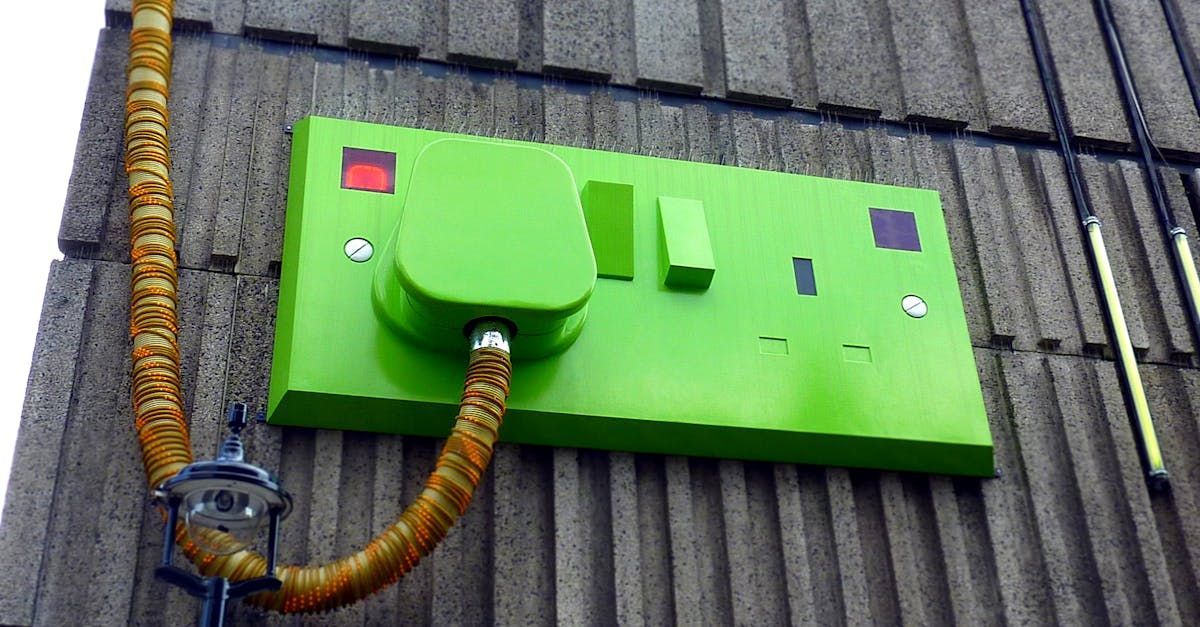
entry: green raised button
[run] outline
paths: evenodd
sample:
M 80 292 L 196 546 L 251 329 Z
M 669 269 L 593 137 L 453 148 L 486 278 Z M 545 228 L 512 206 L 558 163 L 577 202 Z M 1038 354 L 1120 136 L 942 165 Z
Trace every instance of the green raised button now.
M 598 276 L 602 278 L 632 280 L 634 276 L 634 230 L 633 185 L 592 180 L 586 183 L 581 194 L 582 204 L 595 258 Z
M 703 204 L 697 200 L 658 196 L 660 267 L 664 284 L 671 287 L 701 289 L 708 289 L 715 272 L 715 264 Z

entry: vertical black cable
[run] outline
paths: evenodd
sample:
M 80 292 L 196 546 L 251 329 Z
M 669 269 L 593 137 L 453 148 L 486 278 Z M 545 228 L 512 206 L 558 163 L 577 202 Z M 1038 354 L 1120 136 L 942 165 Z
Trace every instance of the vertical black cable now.
M 1058 141 L 1084 238 L 1089 263 L 1106 316 L 1105 320 L 1111 344 L 1116 355 L 1119 380 L 1131 421 L 1139 442 L 1139 454 L 1146 469 L 1149 484 L 1153 490 L 1169 489 L 1169 477 L 1162 457 L 1132 344 L 1102 234 L 1100 221 L 1094 214 L 1089 196 L 1080 178 L 1077 152 L 1073 143 L 1072 133 L 1057 82 L 1057 75 L 1049 50 L 1040 16 L 1029 0 L 1020 0 L 1021 5 L 1048 107 Z
M 1075 207 L 1081 221 L 1085 222 L 1093 216 L 1090 197 L 1080 178 L 1077 152 L 1072 142 L 1072 133 L 1055 77 L 1057 76 L 1053 60 L 1049 54 L 1041 20 L 1030 0 L 1020 0 L 1035 59 L 1055 133 L 1059 144 Z
M 1171 37 L 1179 57 L 1184 74 L 1196 111 L 1200 114 L 1200 88 L 1198 84 L 1197 70 L 1193 61 L 1193 52 L 1182 31 L 1177 3 L 1173 0 L 1160 0 L 1163 11 Z
M 1125 108 L 1133 129 L 1136 144 L 1141 157 L 1151 191 L 1153 203 L 1160 222 L 1166 232 L 1170 232 L 1177 227 L 1171 208 L 1167 202 L 1161 183 L 1154 147 L 1132 76 L 1128 66 L 1117 28 L 1111 14 L 1111 9 L 1108 0 L 1094 0 L 1094 6 L 1106 43 L 1114 73 L 1117 78 Z

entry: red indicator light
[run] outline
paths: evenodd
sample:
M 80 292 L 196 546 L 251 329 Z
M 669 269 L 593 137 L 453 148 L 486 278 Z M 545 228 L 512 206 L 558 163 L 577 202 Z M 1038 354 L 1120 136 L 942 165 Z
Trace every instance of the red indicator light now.
M 386 193 L 394 193 L 395 185 L 395 153 L 344 147 L 343 152 L 341 187 L 347 189 Z

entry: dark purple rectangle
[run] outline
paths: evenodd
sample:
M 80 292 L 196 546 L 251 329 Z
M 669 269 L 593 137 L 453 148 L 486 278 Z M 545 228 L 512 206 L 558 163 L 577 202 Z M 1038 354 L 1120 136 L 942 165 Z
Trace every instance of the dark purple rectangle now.
M 910 251 L 921 251 L 921 245 L 915 221 L 915 215 L 911 212 L 886 209 L 870 208 L 871 221 L 876 247 Z
M 793 266 L 796 284 L 797 293 L 801 295 L 810 295 L 815 296 L 817 293 L 812 260 L 807 258 L 793 258 Z

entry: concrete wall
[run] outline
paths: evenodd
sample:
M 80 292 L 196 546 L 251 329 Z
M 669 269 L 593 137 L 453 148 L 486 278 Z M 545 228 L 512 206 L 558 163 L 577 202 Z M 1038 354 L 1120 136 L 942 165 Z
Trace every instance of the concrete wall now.
M 398 585 L 359 606 L 308 622 L 321 624 L 468 623 L 1099 623 L 1200 623 L 1200 376 L 1196 349 L 1138 164 L 1118 151 L 1130 139 L 1098 29 L 1085 2 L 1041 0 L 1073 123 L 1094 154 L 1083 157 L 1084 176 L 1106 232 L 1175 491 L 1147 494 L 1061 164 L 1042 142 L 1050 127 L 1016 1 L 577 0 L 573 1 L 181 0 L 172 101 L 173 170 L 179 218 L 184 370 L 195 447 L 212 451 L 228 401 L 265 405 L 290 146 L 284 127 L 308 113 L 835 177 L 929 187 L 941 192 L 1002 477 L 989 480 L 502 445 L 475 504 L 444 545 Z M 128 2 L 109 0 L 110 27 L 101 34 L 59 241 L 67 257 L 51 271 L 0 539 L 0 624 L 176 624 L 194 621 L 196 603 L 153 579 L 161 523 L 147 506 L 128 402 L 128 226 L 120 160 Z M 247 441 L 253 461 L 280 472 L 298 505 L 283 527 L 283 560 L 324 561 L 361 546 L 411 499 L 431 465 L 437 442 L 427 439 L 259 426 Z M 1114 2 L 1156 139 L 1179 158 L 1194 159 L 1200 127 L 1156 1 Z M 1188 233 L 1197 233 L 1184 188 L 1197 180 L 1181 159 L 1167 177 L 1171 200 Z M 231 613 L 238 623 L 298 623 L 238 605 Z M 1200 12 L 1188 5 L 1189 28 L 1200 28 Z

